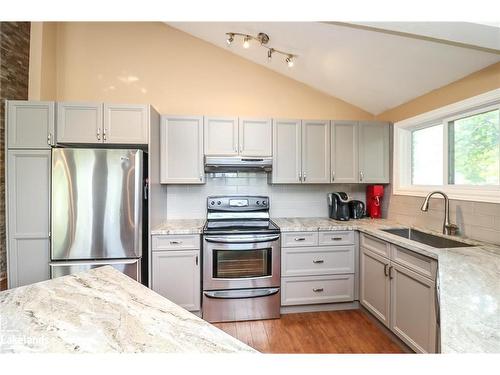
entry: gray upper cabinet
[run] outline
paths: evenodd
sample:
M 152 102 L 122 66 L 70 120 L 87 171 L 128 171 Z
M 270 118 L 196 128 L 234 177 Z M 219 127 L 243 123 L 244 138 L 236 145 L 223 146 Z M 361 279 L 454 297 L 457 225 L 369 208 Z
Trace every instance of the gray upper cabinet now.
M 160 179 L 161 183 L 170 184 L 200 184 L 205 182 L 205 178 L 203 160 L 203 118 L 194 116 L 190 117 L 184 116 L 162 116 L 161 120 L 160 137 L 161 141 L 160 146 Z
M 241 156 L 260 157 L 268 157 L 272 156 L 272 128 L 271 119 L 263 119 L 239 118 L 239 153 Z
M 54 116 L 54 102 L 26 101 L 7 101 L 7 147 L 10 149 L 48 149 L 55 143 L 54 125 L 55 121 Z
M 330 178 L 332 183 L 355 183 L 359 182 L 358 152 L 358 121 L 331 121 L 331 174 Z
M 49 279 L 49 231 L 51 150 L 10 150 L 7 154 L 8 171 L 7 178 L 7 196 L 6 203 L 8 259 L 8 275 L 9 289 Z
M 88 143 L 93 144 L 98 143 L 102 143 L 103 139 L 103 126 L 102 103 L 83 103 L 61 102 L 57 104 L 57 143 Z
M 272 183 L 301 183 L 302 166 L 301 147 L 302 148 L 301 120 L 275 119 L 272 124 L 273 158 Z
M 330 121 L 302 120 L 302 183 L 330 183 L 330 135 L 329 131 Z
M 389 139 L 390 133 L 389 124 L 385 122 L 359 122 L 359 140 L 358 144 L 359 154 L 359 182 L 364 183 L 389 183 Z
M 148 144 L 148 105 L 108 104 L 104 104 L 104 119 L 103 140 L 106 143 L 121 144 Z
M 238 155 L 238 118 L 226 117 L 204 117 L 204 147 L 205 155 L 214 156 L 234 156 Z

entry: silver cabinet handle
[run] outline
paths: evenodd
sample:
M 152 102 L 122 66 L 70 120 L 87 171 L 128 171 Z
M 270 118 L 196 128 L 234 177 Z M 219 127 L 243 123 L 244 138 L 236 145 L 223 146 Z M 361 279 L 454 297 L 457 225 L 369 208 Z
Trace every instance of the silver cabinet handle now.
M 387 278 L 388 274 L 389 276 L 388 271 L 388 264 L 384 264 L 384 274 Z
M 306 181 L 306 174 L 307 173 L 303 172 L 303 181 Z
M 198 255 L 196 255 L 195 260 L 196 267 L 198 264 Z
M 237 153 L 238 153 L 238 146 L 236 143 L 234 146 L 234 152 Z
M 299 181 L 302 181 L 302 174 L 303 173 L 299 172 L 298 177 L 299 177 Z
M 335 179 L 335 173 L 332 169 L 331 173 L 331 177 L 332 183 Z
M 324 260 L 313 260 L 313 263 L 316 264 L 320 264 L 324 263 Z
M 304 237 L 295 237 L 294 240 L 297 241 L 304 241 L 307 239 Z
M 342 240 L 342 237 L 332 237 L 331 240 L 335 241 L 339 241 Z
M 49 131 L 47 138 L 47 144 L 50 145 L 51 145 L 51 134 Z
M 177 245 L 182 244 L 182 241 L 177 241 L 174 240 L 170 241 L 170 244 L 173 245 Z
M 325 290 L 322 288 L 313 288 L 313 292 L 322 292 Z
M 107 133 L 106 132 L 106 128 L 104 128 L 103 131 L 103 140 L 106 141 L 107 137 L 106 138 Z
M 100 133 L 100 128 L 97 128 L 97 140 L 99 140 L 100 142 L 101 138 Z
M 201 182 L 202 180 L 203 182 L 203 174 L 200 174 L 199 178 Z
M 388 272 L 390 280 L 391 279 L 395 278 L 394 277 L 392 273 L 393 267 L 394 266 L 390 266 L 389 268 L 389 272 Z
M 363 181 L 364 177 L 364 175 L 362 171 L 358 172 L 360 173 L 360 181 Z

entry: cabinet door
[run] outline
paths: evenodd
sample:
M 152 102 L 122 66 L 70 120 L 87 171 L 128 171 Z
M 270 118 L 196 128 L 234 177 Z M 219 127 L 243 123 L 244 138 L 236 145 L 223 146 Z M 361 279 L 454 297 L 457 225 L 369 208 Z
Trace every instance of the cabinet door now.
M 300 183 L 302 174 L 301 157 L 301 120 L 287 120 L 281 119 L 279 120 L 273 120 L 273 133 L 272 138 L 273 144 L 273 148 L 272 152 L 273 158 L 272 183 Z
M 390 301 L 390 280 L 388 276 L 389 260 L 361 247 L 360 272 L 360 303 L 366 308 L 385 325 L 389 327 L 390 311 L 389 307 Z
M 204 145 L 205 155 L 214 156 L 233 156 L 238 155 L 238 118 L 205 117 L 204 122 Z
M 359 152 L 359 182 L 366 183 L 389 183 L 389 124 L 384 122 L 359 122 L 359 140 L 358 144 Z
M 104 122 L 103 139 L 105 143 L 124 144 L 148 144 L 148 105 L 131 105 L 109 104 L 104 104 Z
M 57 143 L 88 143 L 93 144 L 98 143 L 102 143 L 103 122 L 102 109 L 103 105 L 100 103 L 78 103 L 62 102 L 57 104 Z
M 437 332 L 436 323 L 435 282 L 393 262 L 390 269 L 391 285 L 391 330 L 408 345 L 417 352 L 426 353 L 436 353 L 436 334 Z
M 268 157 L 272 156 L 272 125 L 270 119 L 255 119 L 239 118 L 239 155 L 244 156 Z
M 26 101 L 7 101 L 7 147 L 10 149 L 20 148 L 41 149 L 49 149 L 55 143 L 54 130 L 54 125 L 55 121 L 54 116 L 54 102 Z
M 161 295 L 173 302 L 190 311 L 200 311 L 200 299 L 201 295 L 200 282 L 199 250 L 190 250 L 188 251 L 175 251 L 153 252 L 152 265 L 153 270 L 152 281 L 152 289 Z
M 160 177 L 161 183 L 176 184 L 199 184 L 205 182 L 205 178 L 203 160 L 203 117 L 166 116 L 162 116 L 160 132 L 161 143 L 160 146 Z
M 51 152 L 47 150 L 10 150 L 7 155 L 7 208 L 8 280 L 10 288 L 17 287 L 49 279 L 49 224 L 50 202 L 50 182 Z
M 358 123 L 355 121 L 332 121 L 331 128 L 331 183 L 356 183 L 359 181 L 358 154 Z
M 329 121 L 302 121 L 302 183 L 330 183 L 330 148 Z

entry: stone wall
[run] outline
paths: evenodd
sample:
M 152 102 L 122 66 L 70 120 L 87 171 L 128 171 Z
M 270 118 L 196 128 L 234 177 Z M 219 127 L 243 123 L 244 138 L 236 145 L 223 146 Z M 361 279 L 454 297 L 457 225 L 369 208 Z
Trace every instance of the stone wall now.
M 6 254 L 5 231 L 5 179 L 4 174 L 5 152 L 4 148 L 5 142 L 5 99 L 28 99 L 29 63 L 30 39 L 30 22 L 0 22 L 0 281 L 6 277 Z

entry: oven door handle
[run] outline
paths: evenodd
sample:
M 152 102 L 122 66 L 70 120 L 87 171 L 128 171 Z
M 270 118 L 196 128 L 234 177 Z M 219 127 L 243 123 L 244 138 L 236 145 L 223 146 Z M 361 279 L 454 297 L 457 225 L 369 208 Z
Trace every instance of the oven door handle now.
M 279 239 L 279 235 L 273 235 L 271 236 L 256 236 L 228 237 L 215 237 L 205 236 L 204 238 L 207 242 L 216 243 L 251 243 L 264 242 L 275 241 Z
M 256 298 L 270 296 L 278 293 L 280 288 L 266 288 L 264 289 L 237 290 L 215 291 L 203 291 L 204 295 L 209 298 L 220 299 L 239 299 Z

